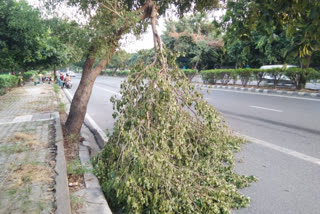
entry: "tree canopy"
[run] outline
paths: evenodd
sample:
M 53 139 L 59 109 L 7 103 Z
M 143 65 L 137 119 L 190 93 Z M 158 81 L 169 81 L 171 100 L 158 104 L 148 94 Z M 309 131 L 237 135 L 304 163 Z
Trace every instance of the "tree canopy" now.
M 267 57 L 272 61 L 274 53 L 280 51 L 276 56 L 284 58 L 289 55 L 294 56 L 298 56 L 307 60 L 303 62 L 308 68 L 311 56 L 313 52 L 319 50 L 319 42 L 320 32 L 319 28 L 320 20 L 320 5 L 319 1 L 306 0 L 304 1 L 291 1 L 281 0 L 277 1 L 269 0 L 264 1 L 260 0 L 249 1 L 243 0 L 236 1 L 232 0 L 227 1 L 227 12 L 224 20 L 223 20 L 228 30 L 229 38 L 238 38 L 242 40 L 252 39 L 256 33 L 260 34 L 261 36 L 257 43 L 258 48 L 265 46 L 264 51 Z M 277 42 L 276 46 L 272 45 Z
M 180 54 L 177 60 L 178 65 L 182 68 L 187 68 L 208 69 L 216 67 L 220 67 L 221 61 L 223 42 L 221 38 L 217 34 L 217 30 L 209 20 L 205 14 L 201 13 L 196 14 L 191 16 L 185 17 L 177 21 L 170 20 L 166 22 L 166 30 L 163 36 L 163 41 L 167 48 L 175 52 Z
M 56 18 L 48 19 L 42 19 L 38 10 L 34 9 L 24 1 L 5 0 L 0 2 L 0 69 L 7 71 L 21 70 L 25 71 L 31 69 L 48 69 L 57 66 L 64 66 L 74 61 L 81 59 L 84 51 L 81 47 L 83 46 L 83 40 L 86 36 L 85 31 L 79 27 L 77 23 Z

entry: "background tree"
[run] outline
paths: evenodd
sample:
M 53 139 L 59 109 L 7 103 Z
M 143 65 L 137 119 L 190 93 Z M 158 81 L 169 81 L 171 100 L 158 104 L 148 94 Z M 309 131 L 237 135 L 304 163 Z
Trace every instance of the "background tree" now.
M 24 71 L 35 68 L 37 60 L 41 60 L 43 56 L 40 50 L 45 49 L 43 41 L 46 31 L 46 30 L 40 18 L 39 11 L 35 10 L 24 1 L 5 0 L 0 2 L 0 68 L 10 70 L 20 69 Z
M 230 0 L 227 3 L 227 13 L 224 22 L 227 26 L 229 34 L 228 39 L 235 35 L 242 40 L 248 38 L 253 39 L 255 32 L 261 35 L 257 43 L 257 47 L 261 49 L 264 45 L 264 51 L 269 61 L 275 61 L 275 59 L 284 58 L 280 61 L 288 61 L 288 56 L 301 58 L 302 67 L 308 68 L 310 64 L 312 54 L 319 49 L 319 40 L 320 32 L 319 28 L 320 20 L 320 5 L 319 1 L 313 1 L 309 0 L 303 1 L 290 1 L 282 0 L 276 1 L 268 0 L 264 1 L 260 0 L 249 1 L 241 0 L 238 1 Z M 299 88 L 303 88 L 306 82 L 306 79 L 301 79 Z
M 87 39 L 86 35 L 86 31 L 80 28 L 77 23 L 63 20 L 55 18 L 51 19 L 41 19 L 39 11 L 35 10 L 24 1 L 5 0 L 5 1 L 0 2 L 0 50 L 0 69 L 8 70 L 10 71 L 19 70 L 26 71 L 30 69 L 49 69 L 53 68 L 55 72 L 57 66 L 64 66 L 74 61 L 79 61 L 83 55 L 83 50 L 81 49 L 84 45 L 83 38 Z
M 318 11 L 320 10 L 320 5 L 319 1 L 306 0 L 304 1 L 289 1 L 283 0 L 275 1 L 269 0 L 265 1 L 259 0 L 250 1 L 250 2 L 242 0 L 238 1 L 229 0 L 227 4 L 228 9 L 225 22 L 230 26 L 230 31 L 235 35 L 236 34 L 241 38 L 251 36 L 252 32 L 258 32 L 269 40 L 276 40 L 274 34 L 283 38 L 285 38 L 290 41 L 283 49 L 287 52 L 293 55 L 298 56 L 302 59 L 304 67 L 309 67 L 311 57 L 313 52 L 319 50 L 319 40 L 320 32 L 319 28 L 320 22 L 320 15 Z M 276 51 L 275 47 L 272 51 Z
M 109 63 L 107 67 L 113 69 L 114 73 L 119 69 L 121 69 L 125 70 L 128 66 L 129 61 L 130 57 L 130 54 L 123 50 L 119 50 L 115 52 L 115 53 L 111 58 Z
M 73 63 L 76 63 L 81 61 L 85 55 L 87 51 L 88 47 L 88 41 L 90 37 L 87 29 L 81 26 L 76 22 L 54 17 L 49 19 L 44 20 L 45 24 L 50 30 L 52 37 L 54 37 L 52 42 L 53 42 L 55 48 L 56 54 L 51 56 L 47 61 L 47 65 L 54 69 L 54 75 L 56 75 L 56 67 L 64 67 Z M 82 62 L 81 66 L 84 64 Z
M 173 50 L 177 53 L 181 53 L 177 60 L 179 67 L 184 68 L 210 69 L 221 65 L 221 59 L 222 49 L 223 43 L 221 38 L 217 34 L 216 30 L 205 14 L 199 13 L 188 17 L 184 17 L 177 21 L 166 21 L 166 30 L 163 36 L 163 40 L 167 48 Z

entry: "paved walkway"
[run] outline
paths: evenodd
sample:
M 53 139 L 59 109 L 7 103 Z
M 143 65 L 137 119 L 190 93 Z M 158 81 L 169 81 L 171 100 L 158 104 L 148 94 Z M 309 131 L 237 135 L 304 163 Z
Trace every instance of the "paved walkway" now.
M 0 213 L 53 213 L 56 209 L 54 188 L 55 190 L 55 184 L 54 180 L 56 175 L 54 170 L 56 154 L 55 137 L 55 112 L 59 111 L 55 93 L 52 85 L 44 84 L 35 86 L 31 84 L 28 84 L 23 87 L 13 89 L 5 95 L 0 97 Z

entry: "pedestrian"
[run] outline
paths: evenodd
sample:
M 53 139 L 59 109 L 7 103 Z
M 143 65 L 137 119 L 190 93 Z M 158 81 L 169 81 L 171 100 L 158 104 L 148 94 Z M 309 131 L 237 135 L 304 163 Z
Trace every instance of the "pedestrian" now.
M 69 83 L 67 82 L 71 80 L 71 79 L 68 73 L 67 73 L 63 83 L 63 87 L 67 85 L 65 84 Z
M 43 77 L 42 73 L 39 73 L 38 76 L 39 84 L 42 83 L 42 77 Z

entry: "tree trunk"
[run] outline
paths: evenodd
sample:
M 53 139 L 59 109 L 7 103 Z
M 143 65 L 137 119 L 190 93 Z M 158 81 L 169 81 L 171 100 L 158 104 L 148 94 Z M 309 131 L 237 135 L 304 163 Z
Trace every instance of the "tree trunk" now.
M 87 109 L 87 105 L 89 101 L 91 95 L 94 82 L 97 76 L 101 73 L 102 69 L 106 67 L 115 51 L 121 36 L 129 31 L 131 27 L 135 25 L 137 21 L 132 22 L 125 22 L 123 27 L 116 32 L 113 37 L 109 39 L 106 43 L 110 45 L 108 50 L 106 50 L 106 54 L 103 59 L 99 61 L 98 65 L 93 68 L 94 63 L 96 58 L 95 47 L 91 47 L 85 63 L 83 67 L 83 71 L 80 83 L 73 98 L 70 109 L 69 115 L 66 122 L 66 126 L 67 134 L 79 135 L 85 116 Z M 136 10 L 143 12 L 137 19 L 142 20 L 151 17 L 151 13 L 154 7 L 154 3 L 151 1 L 147 1 L 145 5 Z
M 118 67 L 116 67 L 113 71 L 112 76 L 116 76 L 115 75 L 118 69 Z
M 79 135 L 85 116 L 87 109 L 87 105 L 89 101 L 92 91 L 93 86 L 96 78 L 106 66 L 109 63 L 111 56 L 115 53 L 116 45 L 108 54 L 105 58 L 101 59 L 95 68 L 92 68 L 96 58 L 88 55 L 83 67 L 83 71 L 80 83 L 73 98 L 70 109 L 69 115 L 66 122 L 66 129 L 68 134 Z
M 53 68 L 54 76 L 54 80 L 55 80 L 57 75 L 56 74 L 56 66 L 55 64 Z
M 301 74 L 300 77 L 299 82 L 297 86 L 298 91 L 299 90 L 304 89 L 307 82 L 307 80 L 304 74 Z M 304 69 L 309 68 L 311 60 L 311 55 L 307 55 L 306 57 L 305 55 L 305 64 L 304 62 L 303 67 Z

